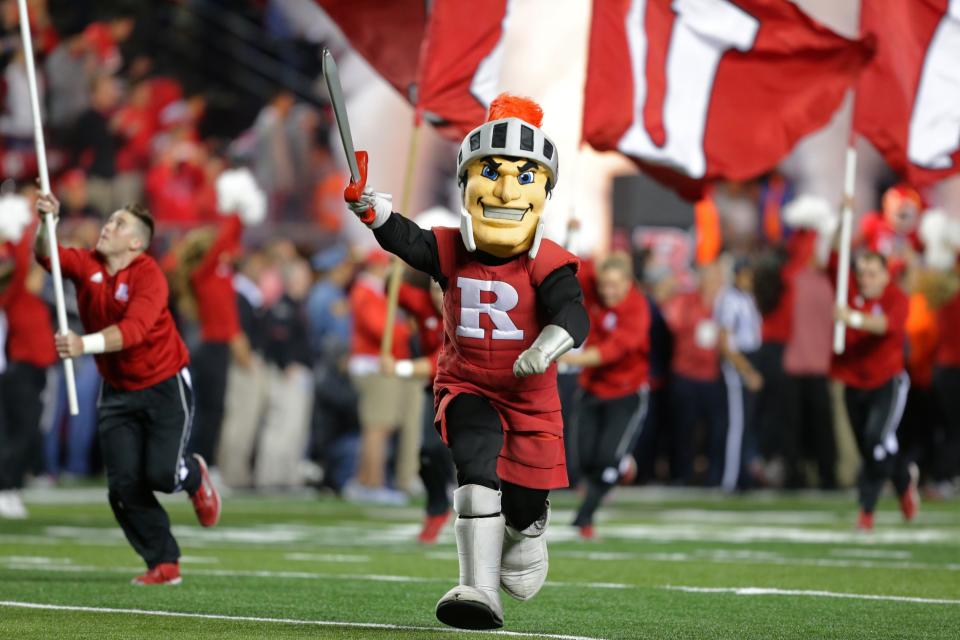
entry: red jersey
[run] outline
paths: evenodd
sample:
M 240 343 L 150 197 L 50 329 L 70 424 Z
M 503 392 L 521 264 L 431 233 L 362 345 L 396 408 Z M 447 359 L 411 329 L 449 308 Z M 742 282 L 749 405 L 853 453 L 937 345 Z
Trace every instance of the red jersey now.
M 6 353 L 9 361 L 26 363 L 39 368 L 45 368 L 54 364 L 58 360 L 54 342 L 54 331 L 49 309 L 42 299 L 35 295 L 26 288 L 26 281 L 32 265 L 31 254 L 36 222 L 25 230 L 18 244 L 13 247 L 14 269 L 8 288 L 0 297 L 0 308 L 6 312 L 8 326 L 6 346 Z
M 386 327 L 387 307 L 387 300 L 384 290 L 384 283 L 366 275 L 360 275 L 349 293 L 353 324 L 351 353 L 355 356 L 380 356 L 381 344 Z M 398 320 L 395 322 L 392 346 L 392 356 L 397 359 L 408 359 L 410 355 L 409 345 L 410 331 L 405 323 Z
M 708 382 L 716 380 L 719 375 L 719 356 L 717 346 L 719 330 L 713 319 L 712 307 L 704 302 L 699 290 L 676 296 L 664 305 L 664 317 L 674 336 L 674 346 L 671 364 L 671 372 L 693 380 Z
M 77 292 L 78 311 L 85 330 L 89 333 L 100 331 L 112 325 L 118 325 L 123 341 L 122 351 L 95 355 L 98 369 L 104 380 L 114 388 L 130 391 L 147 388 L 173 376 L 189 363 L 188 352 L 178 333 L 168 306 L 168 284 L 156 260 L 144 254 L 139 255 L 125 268 L 112 275 L 108 273 L 104 258 L 94 250 L 69 249 L 60 247 L 59 252 L 62 274 L 74 282 Z M 50 270 L 49 258 L 39 258 L 41 265 Z
M 902 273 L 906 267 L 904 256 L 907 249 L 919 253 L 923 253 L 923 246 L 916 228 L 908 234 L 898 233 L 887 220 L 881 212 L 870 212 L 865 214 L 861 220 L 861 232 L 864 245 L 870 250 L 877 252 L 887 258 L 890 273 L 895 277 Z
M 205 342 L 229 343 L 240 331 L 239 314 L 233 282 L 234 270 L 229 261 L 224 261 L 224 257 L 230 258 L 239 252 L 243 226 L 238 216 L 232 215 L 221 225 L 217 237 L 199 265 L 190 275 L 190 281 L 196 302 L 202 338 Z
M 885 315 L 887 319 L 887 331 L 882 336 L 847 327 L 845 352 L 838 356 L 834 355 L 831 366 L 831 376 L 852 387 L 863 389 L 872 389 L 882 385 L 904 370 L 905 364 L 904 352 L 906 341 L 906 324 L 909 308 L 909 299 L 893 282 L 889 284 L 879 298 L 868 300 L 859 294 L 855 279 L 851 278 L 849 289 L 848 305 L 852 310 L 859 311 L 866 315 Z
M 939 330 L 939 338 L 936 355 L 936 364 L 943 367 L 960 368 L 960 292 L 958 292 L 942 307 L 937 311 L 937 322 Z
M 504 444 L 498 460 L 498 474 L 501 479 L 526 487 L 546 489 L 567 487 L 561 411 L 557 388 L 555 363 L 543 374 L 518 378 L 513 373 L 513 365 L 520 353 L 530 347 L 548 321 L 537 303 L 536 289 L 553 271 L 566 265 L 578 266 L 577 258 L 549 240 L 542 240 L 535 260 L 525 253 L 500 265 L 486 265 L 478 261 L 464 246 L 458 229 L 435 227 L 441 273 L 448 281 L 443 304 L 444 337 L 434 388 L 437 417 L 442 436 L 446 442 L 445 409 L 458 393 L 474 394 L 487 399 L 500 415 L 504 431 Z
M 420 353 L 431 360 L 431 378 L 436 376 L 439 354 L 443 339 L 442 315 L 434 307 L 430 291 L 402 282 L 399 289 L 398 304 L 412 316 L 417 324 L 420 344 Z
M 591 331 L 585 346 L 598 348 L 601 359 L 601 366 L 584 368 L 579 378 L 580 386 L 594 396 L 606 399 L 623 397 L 635 393 L 648 382 L 650 339 L 650 312 L 647 299 L 632 285 L 624 301 L 611 308 L 605 307 L 596 300 L 596 296 L 588 297 L 591 301 L 587 308 L 589 314 Z

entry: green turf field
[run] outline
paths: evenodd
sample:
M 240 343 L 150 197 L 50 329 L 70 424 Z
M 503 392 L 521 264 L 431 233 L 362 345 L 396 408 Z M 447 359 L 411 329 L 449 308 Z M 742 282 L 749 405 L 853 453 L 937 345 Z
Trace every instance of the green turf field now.
M 555 492 L 549 582 L 533 601 L 519 604 L 504 596 L 506 627 L 512 638 L 843 638 L 960 638 L 960 507 L 957 503 L 925 504 L 916 524 L 902 525 L 892 499 L 883 500 L 874 534 L 855 534 L 852 496 L 779 497 L 771 494 L 731 498 L 709 493 L 619 489 L 597 526 L 603 541 L 580 543 L 569 526 L 575 495 Z M 456 553 L 449 524 L 438 545 L 423 548 L 414 542 L 420 518 L 419 508 L 377 508 L 306 496 L 229 498 L 219 527 L 207 531 L 197 527 L 185 497 L 166 499 L 183 552 L 183 584 L 175 587 L 131 587 L 127 581 L 143 568 L 115 525 L 101 488 L 28 493 L 29 521 L 0 521 L 0 638 L 411 638 L 489 638 L 495 634 L 462 633 L 441 626 L 432 615 L 435 602 L 456 580 Z

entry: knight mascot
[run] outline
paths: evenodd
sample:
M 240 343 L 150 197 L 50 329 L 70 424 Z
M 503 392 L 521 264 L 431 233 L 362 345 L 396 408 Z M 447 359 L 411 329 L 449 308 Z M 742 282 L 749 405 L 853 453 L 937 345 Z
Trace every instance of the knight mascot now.
M 557 148 L 541 129 L 542 109 L 530 99 L 502 94 L 491 104 L 487 121 L 463 138 L 457 158 L 457 178 L 462 196 L 460 226 L 425 229 L 392 210 L 391 197 L 366 187 L 366 153 L 357 151 L 360 179 L 351 181 L 344 194 L 350 208 L 373 232 L 382 247 L 435 279 L 443 290 L 443 343 L 434 384 L 435 425 L 453 455 L 459 488 L 454 492 L 455 532 L 459 558 L 459 582 L 438 601 L 435 614 L 444 624 L 465 629 L 495 629 L 504 625 L 500 589 L 518 600 L 532 599 L 546 580 L 548 559 L 545 535 L 550 515 L 548 490 L 568 486 L 556 375 L 556 358 L 584 340 L 590 327 L 576 275 L 579 260 L 543 235 L 544 207 L 559 178 Z

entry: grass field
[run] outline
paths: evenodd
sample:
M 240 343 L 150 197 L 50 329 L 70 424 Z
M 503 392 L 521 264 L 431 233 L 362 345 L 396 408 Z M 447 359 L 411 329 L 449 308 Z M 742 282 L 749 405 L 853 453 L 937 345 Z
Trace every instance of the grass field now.
M 698 491 L 619 490 L 599 521 L 600 542 L 578 542 L 569 523 L 576 496 L 555 491 L 549 582 L 533 601 L 520 604 L 505 597 L 506 634 L 530 638 L 896 638 L 960 638 L 960 510 L 957 503 L 925 504 L 917 522 L 904 525 L 891 499 L 883 500 L 873 535 L 853 532 L 854 507 L 852 495 L 784 497 L 770 494 L 731 498 Z M 308 496 L 230 497 L 219 527 L 207 531 L 196 526 L 185 497 L 166 499 L 183 552 L 183 584 L 175 587 L 132 587 L 127 582 L 143 568 L 114 523 L 102 488 L 27 493 L 31 519 L 22 522 L 0 521 L 0 638 L 403 638 L 489 638 L 499 634 L 456 632 L 437 623 L 432 612 L 436 601 L 456 580 L 456 553 L 449 524 L 438 545 L 423 548 L 414 542 L 421 514 L 418 508 L 375 508 Z

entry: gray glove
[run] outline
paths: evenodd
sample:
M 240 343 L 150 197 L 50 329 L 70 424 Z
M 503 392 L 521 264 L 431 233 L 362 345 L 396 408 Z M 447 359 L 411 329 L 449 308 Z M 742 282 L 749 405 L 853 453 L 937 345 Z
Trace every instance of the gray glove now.
M 376 192 L 368 186 L 364 190 L 360 200 L 356 201 L 347 201 L 347 205 L 355 215 L 361 218 L 371 209 L 374 213 L 374 218 L 369 222 L 364 222 L 372 229 L 376 229 L 383 225 L 389 218 L 392 211 L 392 195 L 385 193 Z
M 556 359 L 573 347 L 575 341 L 566 330 L 556 325 L 547 325 L 529 348 L 520 354 L 514 364 L 513 371 L 516 377 L 525 377 L 531 375 L 544 373 Z

